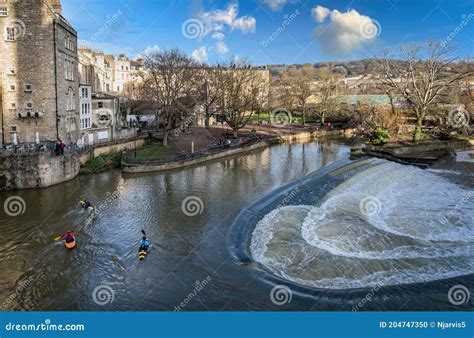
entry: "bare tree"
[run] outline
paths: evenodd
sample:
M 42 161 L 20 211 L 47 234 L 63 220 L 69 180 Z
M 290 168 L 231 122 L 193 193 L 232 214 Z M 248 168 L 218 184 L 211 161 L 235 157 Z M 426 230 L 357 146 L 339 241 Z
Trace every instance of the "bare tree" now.
M 210 67 L 206 65 L 202 65 L 196 74 L 199 80 L 197 84 L 197 92 L 199 100 L 201 101 L 204 109 L 205 126 L 208 130 L 210 127 L 210 121 L 211 117 L 219 113 L 219 107 L 217 104 L 219 98 L 222 94 L 222 88 L 219 83 L 222 77 L 222 73 L 224 69 L 220 64 L 215 67 Z
M 329 67 L 325 67 L 323 68 L 319 68 L 316 72 L 317 77 L 318 81 L 317 90 L 318 103 L 317 110 L 321 120 L 321 122 L 324 126 L 326 116 L 334 112 L 337 108 L 338 103 L 337 88 L 337 80 Z
M 313 65 L 306 65 L 299 68 L 291 68 L 286 71 L 282 76 L 283 81 L 283 85 L 286 90 L 290 90 L 292 91 L 286 94 L 293 96 L 294 100 L 301 111 L 302 115 L 302 124 L 305 125 L 306 119 L 306 114 L 307 104 L 308 100 L 311 95 L 311 85 L 315 78 L 314 75 L 315 73 Z
M 429 42 L 425 45 L 412 45 L 406 48 L 402 49 L 398 60 L 391 58 L 387 55 L 382 59 L 385 78 L 382 83 L 388 88 L 393 89 L 393 93 L 404 97 L 413 110 L 416 118 L 415 129 L 413 140 L 417 141 L 422 138 L 422 126 L 425 119 L 432 111 L 430 108 L 436 105 L 441 97 L 450 87 L 454 86 L 461 80 L 472 74 L 472 68 L 467 70 L 460 70 L 457 66 L 456 58 L 451 57 L 452 51 L 451 47 L 434 42 Z
M 194 79 L 195 71 L 197 67 L 195 63 L 192 59 L 176 49 L 162 51 L 150 54 L 145 57 L 145 69 L 142 88 L 143 92 L 143 97 L 147 100 L 153 102 L 155 109 L 155 115 L 160 118 L 163 125 L 163 145 L 167 146 L 168 142 L 168 133 L 184 115 L 189 114 L 189 110 L 195 101 L 191 98 L 196 95 Z
M 260 72 L 253 68 L 245 61 L 241 61 L 236 64 L 229 64 L 221 74 L 219 83 L 223 91 L 218 100 L 218 108 L 225 118 L 226 122 L 233 131 L 235 137 L 238 137 L 238 131 L 246 125 L 254 113 L 263 106 L 261 105 L 268 100 L 268 92 L 265 94 L 264 81 Z

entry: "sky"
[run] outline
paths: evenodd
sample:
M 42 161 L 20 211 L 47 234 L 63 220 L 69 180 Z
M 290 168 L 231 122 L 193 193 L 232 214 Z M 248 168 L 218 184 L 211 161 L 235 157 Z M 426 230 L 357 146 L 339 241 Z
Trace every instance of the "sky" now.
M 199 61 L 213 63 L 234 59 L 245 59 L 256 65 L 279 64 L 295 64 L 353 60 L 377 56 L 387 50 L 393 52 L 399 50 L 401 46 L 433 40 L 439 40 L 454 47 L 456 55 L 463 58 L 474 58 L 474 0 L 222 0 L 62 0 L 63 14 L 78 31 L 79 45 L 116 55 L 124 53 L 131 58 L 137 58 L 145 52 L 173 48 L 179 48 Z

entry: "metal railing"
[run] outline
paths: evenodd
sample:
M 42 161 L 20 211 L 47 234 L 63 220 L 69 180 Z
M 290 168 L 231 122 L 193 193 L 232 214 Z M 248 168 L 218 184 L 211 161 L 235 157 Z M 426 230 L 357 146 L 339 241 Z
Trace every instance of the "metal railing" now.
M 71 154 L 81 155 L 90 151 L 97 147 L 100 147 L 118 144 L 143 139 L 147 137 L 144 135 L 139 135 L 137 136 L 129 137 L 112 140 L 102 140 L 96 141 L 91 145 L 85 145 L 81 147 L 74 143 L 65 146 L 63 154 L 56 154 L 56 146 L 57 142 L 51 141 L 45 141 L 38 143 L 30 143 L 8 144 L 0 145 L 0 155 L 8 156 L 9 155 L 24 155 L 47 154 L 54 156 L 61 156 Z
M 134 151 L 127 152 L 125 159 L 125 164 L 139 164 L 158 165 L 175 162 L 186 161 L 195 159 L 219 153 L 220 152 L 231 149 L 245 148 L 257 143 L 261 141 L 261 138 L 249 138 L 248 142 L 244 143 L 240 142 L 236 142 L 228 145 L 216 145 L 203 149 L 192 152 L 188 152 L 184 151 L 170 156 L 165 156 L 157 158 L 152 158 L 144 159 L 138 158 L 133 155 Z

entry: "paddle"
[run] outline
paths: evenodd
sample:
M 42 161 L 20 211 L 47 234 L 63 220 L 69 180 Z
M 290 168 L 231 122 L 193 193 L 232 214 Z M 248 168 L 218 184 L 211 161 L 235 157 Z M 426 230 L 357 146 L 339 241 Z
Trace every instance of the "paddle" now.
M 54 242 L 55 241 L 62 239 L 64 236 L 64 235 L 62 236 L 58 236 L 54 238 Z M 74 231 L 70 231 L 73 233 L 74 233 Z

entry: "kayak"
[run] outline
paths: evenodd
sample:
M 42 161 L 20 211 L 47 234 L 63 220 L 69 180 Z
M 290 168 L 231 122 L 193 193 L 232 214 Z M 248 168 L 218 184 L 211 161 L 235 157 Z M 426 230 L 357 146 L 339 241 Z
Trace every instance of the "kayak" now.
M 76 245 L 77 241 L 76 241 L 75 237 L 72 238 L 75 239 L 71 242 L 67 243 L 66 240 L 63 241 L 66 248 L 71 249 L 73 249 Z
M 83 206 L 85 202 L 81 200 L 79 203 L 80 203 L 81 207 Z M 89 210 L 93 210 L 94 208 L 91 206 L 88 207 Z
M 147 252 L 148 249 L 144 249 L 140 248 L 139 251 L 138 255 L 139 259 L 140 260 L 144 260 L 147 254 L 148 254 L 148 250 Z

